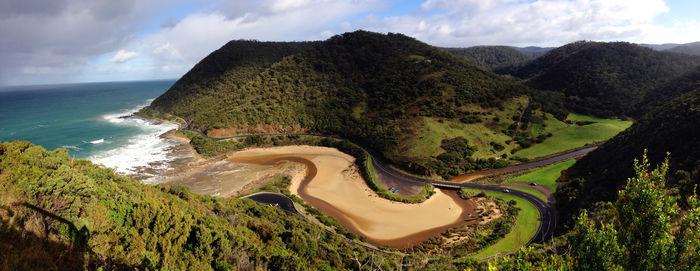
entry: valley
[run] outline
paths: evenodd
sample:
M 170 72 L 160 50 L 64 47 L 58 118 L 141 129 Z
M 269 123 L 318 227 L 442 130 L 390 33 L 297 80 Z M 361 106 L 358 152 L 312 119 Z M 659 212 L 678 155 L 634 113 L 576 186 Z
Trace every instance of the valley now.
M 296 270 L 651 270 L 663 264 L 678 270 L 697 270 L 700 206 L 695 188 L 700 182 L 700 88 L 700 60 L 691 44 L 671 50 L 655 50 L 627 42 L 575 42 L 558 47 L 479 46 L 470 48 L 437 48 L 404 34 L 357 30 L 318 41 L 290 42 L 231 40 L 202 59 L 161 95 L 125 113 L 95 113 L 91 121 L 131 135 L 118 141 L 106 135 L 50 151 L 26 141 L 0 142 L 0 257 L 0 267 L 46 265 L 49 269 Z M 82 147 L 110 147 L 111 159 L 87 161 L 70 156 Z M 136 93 L 150 83 L 100 83 L 106 93 L 125 86 Z M 51 115 L 50 109 L 15 107 L 22 114 Z M 72 99 L 71 85 L 50 90 Z M 128 167 L 137 154 L 147 156 L 150 162 Z M 48 128 L 49 124 L 16 125 L 30 130 Z M 123 168 L 99 165 L 117 159 Z M 6 97 L 23 98 L 19 92 Z

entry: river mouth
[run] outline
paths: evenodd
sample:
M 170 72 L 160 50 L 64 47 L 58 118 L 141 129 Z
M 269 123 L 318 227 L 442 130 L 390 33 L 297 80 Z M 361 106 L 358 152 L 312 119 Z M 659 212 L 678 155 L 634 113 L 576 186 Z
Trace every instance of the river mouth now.
M 227 160 L 238 163 L 274 166 L 284 162 L 290 162 L 304 165 L 305 172 L 293 179 L 290 191 L 325 214 L 334 218 L 344 227 L 352 232 L 366 237 L 370 243 L 402 249 L 411 247 L 443 232 L 450 228 L 468 224 L 465 220 L 473 216 L 475 207 L 472 201 L 460 199 L 455 191 L 447 191 L 437 190 L 435 195 L 421 204 L 411 204 L 395 202 L 380 197 L 366 185 L 365 181 L 361 178 L 354 163 L 354 158 L 335 149 L 321 147 L 299 146 L 289 146 L 272 148 L 247 150 L 232 154 Z

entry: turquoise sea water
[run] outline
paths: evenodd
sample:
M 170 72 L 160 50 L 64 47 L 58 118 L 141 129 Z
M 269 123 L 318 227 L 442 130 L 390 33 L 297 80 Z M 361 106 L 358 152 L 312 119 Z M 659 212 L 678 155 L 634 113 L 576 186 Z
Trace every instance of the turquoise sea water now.
M 117 172 L 130 173 L 130 168 L 145 166 L 158 161 L 168 159 L 165 149 L 177 143 L 162 138 L 158 135 L 177 127 L 172 124 L 158 124 L 138 118 L 123 118 L 147 105 L 156 97 L 163 93 L 173 84 L 175 80 L 159 81 L 117 82 L 13 87 L 0 90 L 0 141 L 26 140 L 50 150 L 61 147 L 68 148 L 72 156 L 79 158 L 86 158 L 110 167 L 117 168 Z

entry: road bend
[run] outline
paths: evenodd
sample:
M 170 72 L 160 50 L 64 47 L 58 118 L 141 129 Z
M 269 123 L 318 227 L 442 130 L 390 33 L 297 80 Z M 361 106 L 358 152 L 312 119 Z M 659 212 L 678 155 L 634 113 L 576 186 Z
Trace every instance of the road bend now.
M 458 190 L 462 188 L 467 188 L 479 190 L 506 193 L 523 199 L 529 202 L 535 206 L 539 213 L 540 219 L 540 224 L 536 233 L 526 244 L 526 247 L 533 243 L 543 243 L 549 240 L 553 235 L 556 225 L 556 209 L 553 202 L 547 202 L 532 194 L 517 190 L 511 189 L 497 185 L 481 184 L 466 182 L 459 182 L 439 180 L 416 177 L 399 171 L 389 166 L 387 162 L 382 159 L 380 155 L 376 155 L 372 150 L 350 140 L 348 140 L 364 150 L 372 160 L 372 162 L 375 172 L 379 171 L 384 177 L 388 177 L 395 181 L 407 184 L 420 185 L 429 184 L 441 189 Z M 584 155 L 597 148 L 594 146 L 567 152 L 544 159 L 514 165 L 498 169 L 491 169 L 474 172 L 462 176 L 472 175 L 494 176 L 542 166 Z M 276 202 L 278 207 L 286 206 L 286 202 L 277 196 L 266 195 L 264 196 L 261 195 L 250 198 L 268 204 Z M 189 122 L 186 122 L 184 129 L 198 134 L 204 137 L 214 140 L 225 140 L 237 138 L 244 138 L 252 135 L 240 135 L 222 138 L 213 138 L 201 132 L 191 128 Z M 316 134 L 298 133 L 277 133 L 273 134 L 256 134 L 262 136 L 275 136 L 298 135 L 321 137 L 329 137 L 337 139 L 345 139 L 340 137 Z

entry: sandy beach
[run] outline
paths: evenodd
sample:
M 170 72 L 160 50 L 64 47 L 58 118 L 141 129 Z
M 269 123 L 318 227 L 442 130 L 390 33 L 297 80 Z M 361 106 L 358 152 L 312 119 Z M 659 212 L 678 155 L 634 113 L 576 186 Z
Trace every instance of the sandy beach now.
M 231 154 L 226 160 L 234 162 L 271 165 L 284 161 L 291 161 L 305 164 L 307 168 L 306 174 L 297 174 L 293 176 L 290 191 L 325 213 L 333 217 L 350 230 L 363 235 L 373 242 L 394 247 L 407 247 L 418 243 L 440 233 L 448 228 L 461 224 L 464 218 L 473 212 L 473 203 L 459 199 L 455 193 L 447 193 L 437 190 L 435 195 L 421 204 L 409 204 L 396 202 L 381 198 L 365 184 L 354 164 L 354 157 L 332 148 L 304 146 L 287 146 L 283 147 L 249 149 Z

